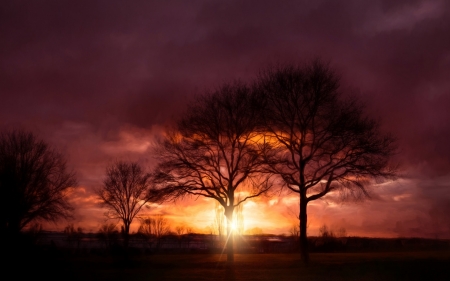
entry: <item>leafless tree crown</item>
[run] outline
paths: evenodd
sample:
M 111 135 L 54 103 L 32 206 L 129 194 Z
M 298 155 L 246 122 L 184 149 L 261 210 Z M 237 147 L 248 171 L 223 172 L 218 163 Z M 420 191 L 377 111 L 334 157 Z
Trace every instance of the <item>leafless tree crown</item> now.
M 303 260 L 308 263 L 307 222 L 307 202 L 318 199 L 334 191 L 339 191 L 345 196 L 350 195 L 356 199 L 368 195 L 365 185 L 374 179 L 396 178 L 396 167 L 389 164 L 396 149 L 395 139 L 391 135 L 381 132 L 378 122 L 364 114 L 364 106 L 357 98 L 343 95 L 340 91 L 339 76 L 325 63 L 318 59 L 305 65 L 297 65 L 291 64 L 272 67 L 260 73 L 255 87 L 261 98 L 266 101 L 264 124 L 266 146 L 263 153 L 268 171 L 277 176 L 283 186 L 294 192 L 299 194 L 299 216 L 300 244 Z
M 157 152 L 160 162 L 155 175 L 156 180 L 166 195 L 172 198 L 178 198 L 186 195 L 203 196 L 217 200 L 225 209 L 236 206 L 250 198 L 258 196 L 267 191 L 270 185 L 266 177 L 262 177 L 260 173 L 263 160 L 257 143 L 263 138 L 256 130 L 260 118 L 259 114 L 258 101 L 251 93 L 251 89 L 241 83 L 236 83 L 223 86 L 216 91 L 198 97 L 178 123 L 176 128 L 168 133 L 166 138 L 161 143 Z M 235 193 L 241 190 L 246 192 L 241 200 L 236 200 Z
M 128 238 L 131 223 L 145 205 L 149 200 L 150 180 L 150 174 L 144 172 L 140 165 L 134 162 L 117 161 L 106 168 L 106 177 L 101 188 L 97 190 L 97 193 L 100 198 L 102 203 L 109 211 L 105 214 L 108 219 L 120 220 L 123 224 L 123 231 L 127 239 Z
M 12 130 L 0 133 L 0 187 L 2 191 L 1 214 L 1 224 L 2 232 L 18 233 L 32 222 L 41 221 L 51 221 L 55 222 L 60 219 L 71 217 L 73 209 L 68 201 L 69 190 L 77 184 L 75 173 L 68 171 L 66 161 L 62 155 L 44 141 L 37 138 L 34 133 L 21 130 Z
M 166 138 L 160 142 L 159 150 L 155 154 L 159 156 L 159 163 L 156 169 L 154 178 L 158 188 L 157 194 L 164 198 L 177 199 L 187 195 L 200 196 L 214 199 L 223 207 L 227 221 L 228 238 L 227 243 L 227 260 L 230 262 L 234 260 L 232 228 L 233 213 L 235 208 L 247 200 L 267 193 L 271 185 L 269 174 L 263 174 L 263 159 L 260 148 L 261 143 L 264 139 L 257 130 L 261 119 L 259 101 L 248 86 L 238 83 L 224 85 L 214 92 L 199 96 L 178 123 L 175 129 L 168 132 Z
M 340 91 L 339 76 L 324 62 L 317 60 L 307 65 L 285 65 L 267 69 L 260 74 L 257 87 L 261 97 L 267 100 L 267 114 L 265 119 L 266 139 L 270 145 L 265 154 L 271 172 L 280 176 L 285 186 L 295 192 L 306 191 L 308 201 L 315 200 L 336 189 L 356 195 L 360 192 L 367 195 L 364 186 L 370 179 L 395 178 L 396 170 L 389 162 L 396 149 L 395 140 L 391 135 L 381 133 L 378 121 L 364 115 L 364 105 L 355 97 L 344 97 Z

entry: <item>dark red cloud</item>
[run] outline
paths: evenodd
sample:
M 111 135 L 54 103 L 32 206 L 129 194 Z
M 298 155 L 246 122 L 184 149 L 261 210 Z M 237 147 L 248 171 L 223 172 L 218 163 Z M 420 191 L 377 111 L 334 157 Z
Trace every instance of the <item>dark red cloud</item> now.
M 450 81 L 450 5 L 446 0 L 386 1 L 163 1 L 156 3 L 152 1 L 17 1 L 7 0 L 0 3 L 0 127 L 22 126 L 34 130 L 68 154 L 71 165 L 78 171 L 81 184 L 89 196 L 94 187 L 99 185 L 105 164 L 112 159 L 122 157 L 136 159 L 151 166 L 152 161 L 148 153 L 148 142 L 163 130 L 164 124 L 181 113 L 189 97 L 234 79 L 250 80 L 267 64 L 280 61 L 301 62 L 319 56 L 329 61 L 342 77 L 342 90 L 356 92 L 368 105 L 367 112 L 380 118 L 383 128 L 398 136 L 400 149 L 399 157 L 409 186 L 396 184 L 378 190 L 381 200 L 365 204 L 341 207 L 341 217 L 356 210 L 363 218 L 358 225 L 347 225 L 357 233 L 366 233 L 383 227 L 389 235 L 405 235 L 413 232 L 426 237 L 438 232 L 440 236 L 450 236 L 450 229 L 434 226 L 449 221 L 447 206 L 450 199 Z M 327 208 L 313 210 L 324 214 L 329 217 Z M 375 213 L 365 208 L 383 208 Z M 382 218 L 371 220 L 374 215 Z

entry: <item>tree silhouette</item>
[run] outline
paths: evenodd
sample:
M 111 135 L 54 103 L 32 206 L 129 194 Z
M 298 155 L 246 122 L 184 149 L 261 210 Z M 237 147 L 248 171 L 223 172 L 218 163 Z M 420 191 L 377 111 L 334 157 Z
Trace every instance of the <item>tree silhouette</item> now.
M 74 173 L 68 171 L 65 158 L 48 144 L 42 140 L 38 139 L 33 133 L 22 130 L 3 131 L 0 135 L 0 188 L 2 192 L 0 208 L 2 241 L 9 243 L 10 238 L 17 238 L 20 232 L 32 223 L 40 221 L 50 221 L 55 222 L 63 218 L 71 217 L 72 208 L 68 201 L 69 189 L 77 184 Z
M 112 249 L 112 247 L 116 244 L 119 237 L 119 232 L 116 227 L 116 224 L 112 223 L 106 223 L 102 225 L 101 225 L 97 233 L 97 237 L 104 245 L 106 249 Z
M 63 231 L 66 236 L 68 244 L 69 244 L 71 248 L 74 248 L 74 245 L 76 245 L 76 251 L 80 251 L 80 246 L 83 234 L 84 234 L 83 229 L 82 227 L 78 227 L 76 228 L 72 222 L 65 227 Z
M 181 225 L 179 225 L 175 227 L 175 232 L 177 236 L 181 237 L 182 235 L 190 233 L 192 231 L 191 228 L 183 224 Z
M 140 225 L 138 230 L 138 234 L 143 235 L 146 239 L 155 238 L 156 240 L 156 247 L 159 248 L 161 243 L 162 238 L 166 235 L 170 233 L 170 227 L 169 222 L 164 215 L 154 215 L 156 216 L 147 217 L 143 218 Z
M 367 195 L 366 185 L 373 179 L 393 178 L 396 170 L 389 165 L 389 160 L 396 150 L 394 137 L 381 132 L 379 125 L 375 120 L 364 115 L 362 104 L 354 97 L 341 95 L 338 75 L 325 63 L 320 60 L 316 60 L 302 66 L 292 64 L 270 67 L 260 73 L 257 85 L 260 98 L 266 100 L 265 130 L 266 142 L 268 146 L 264 153 L 270 172 L 276 174 L 286 188 L 299 194 L 300 243 L 303 262 L 308 262 L 307 237 L 307 206 L 309 202 L 319 199 L 331 192 L 340 191 L 342 195 L 361 197 Z
M 109 219 L 119 220 L 123 223 L 123 227 L 122 231 L 124 239 L 124 247 L 128 248 L 130 225 L 145 204 L 149 201 L 150 175 L 144 172 L 139 164 L 134 162 L 117 161 L 106 168 L 106 177 L 101 188 L 96 191 L 102 203 L 108 210 L 104 215 Z
M 251 93 L 251 89 L 242 83 L 237 82 L 232 84 L 226 84 L 215 91 L 201 95 L 192 103 L 188 107 L 186 114 L 180 119 L 173 129 L 168 130 L 165 138 L 161 140 L 156 154 L 159 158 L 159 163 L 156 169 L 155 178 L 159 191 L 159 195 L 167 199 L 178 199 L 188 195 L 197 196 L 202 196 L 216 200 L 224 209 L 225 216 L 227 220 L 227 262 L 234 261 L 232 226 L 234 209 L 243 202 L 251 198 L 264 194 L 270 187 L 269 177 L 260 175 L 262 159 L 258 142 L 264 138 L 256 130 L 260 119 L 259 101 Z

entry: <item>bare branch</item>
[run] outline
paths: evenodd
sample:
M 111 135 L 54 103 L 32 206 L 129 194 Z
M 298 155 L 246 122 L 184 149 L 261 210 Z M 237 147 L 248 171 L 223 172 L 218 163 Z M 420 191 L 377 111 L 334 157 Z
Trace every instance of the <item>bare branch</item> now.
M 67 170 L 67 164 L 62 155 L 42 140 L 38 139 L 33 133 L 21 130 L 4 131 L 0 135 L 0 187 L 4 193 L 2 197 L 1 208 L 2 217 L 1 228 L 2 234 L 8 233 L 14 235 L 32 223 L 42 220 L 55 222 L 60 219 L 71 217 L 73 209 L 68 201 L 69 190 L 77 184 L 75 174 Z
M 132 222 L 144 205 L 152 198 L 149 194 L 150 190 L 150 174 L 144 172 L 138 163 L 132 162 L 117 161 L 106 168 L 106 177 L 101 188 L 95 191 L 103 203 L 101 204 L 109 210 L 104 214 L 110 219 L 118 219 L 122 221 L 125 238 L 125 246 L 127 246 L 130 226 Z
M 276 175 L 283 181 L 285 187 L 299 194 L 300 203 L 300 234 L 304 250 L 307 246 L 306 237 L 306 206 L 308 202 L 321 198 L 335 189 L 348 194 L 367 194 L 365 185 L 375 179 L 395 179 L 396 171 L 390 164 L 390 159 L 396 151 L 395 139 L 391 135 L 382 133 L 377 122 L 363 114 L 364 106 L 355 97 L 343 98 L 339 88 L 339 77 L 327 64 L 318 59 L 304 65 L 284 65 L 273 67 L 261 72 L 255 87 L 267 106 L 264 111 L 271 113 L 264 116 L 265 123 L 263 127 L 268 140 L 268 147 L 263 150 L 264 159 L 268 166 L 267 171 Z M 307 253 L 305 249 L 302 254 L 307 262 Z
M 228 220 L 232 221 L 234 208 L 244 201 L 266 193 L 271 186 L 270 177 L 264 174 L 263 154 L 259 151 L 261 135 L 257 129 L 261 119 L 260 102 L 246 85 L 238 83 L 223 86 L 214 92 L 199 96 L 178 123 L 176 128 L 168 132 L 166 138 L 162 140 L 156 151 L 158 156 L 159 164 L 154 173 L 154 181 L 157 186 L 157 196 L 159 200 L 176 200 L 188 195 L 202 196 L 216 200 L 223 208 Z M 236 192 L 244 194 L 243 198 L 236 199 Z M 232 254 L 227 257 L 232 259 Z

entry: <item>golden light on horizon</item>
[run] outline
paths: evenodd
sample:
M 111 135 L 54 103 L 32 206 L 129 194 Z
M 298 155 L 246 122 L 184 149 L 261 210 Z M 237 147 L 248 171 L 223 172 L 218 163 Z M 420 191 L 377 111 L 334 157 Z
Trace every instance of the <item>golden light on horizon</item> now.
M 232 231 L 247 235 L 258 234 L 290 235 L 293 226 L 298 225 L 298 194 L 289 193 L 271 197 L 260 197 L 245 201 L 243 204 L 241 225 L 234 219 Z M 392 237 L 396 235 L 394 230 L 373 229 L 365 230 L 367 224 L 372 223 L 376 225 L 383 224 L 386 219 L 378 215 L 379 210 L 367 206 L 364 210 L 353 204 L 339 204 L 337 196 L 330 196 L 323 200 L 312 201 L 308 206 L 308 235 L 317 235 L 321 226 L 325 224 L 334 231 L 342 227 L 346 228 L 348 235 L 374 236 Z M 210 198 L 192 197 L 175 202 L 167 202 L 163 204 L 148 204 L 149 208 L 144 208 L 140 214 L 142 216 L 164 215 L 169 222 L 171 231 L 176 232 L 177 227 L 183 226 L 193 233 L 211 234 L 214 222 L 216 201 Z M 107 223 L 115 223 L 119 231 L 122 222 L 116 221 L 106 221 L 104 215 L 105 210 L 99 205 L 95 196 L 86 187 L 80 186 L 72 191 L 71 202 L 76 208 L 76 220 L 54 224 L 44 224 L 46 230 L 60 231 L 71 222 L 76 228 L 81 227 L 84 232 L 97 233 L 101 226 Z M 406 204 L 412 199 L 407 191 L 402 194 L 383 199 Z M 131 232 L 137 232 L 141 222 L 139 219 L 134 219 L 131 228 Z M 226 234 L 226 219 L 223 215 L 223 234 Z M 239 195 L 246 195 L 246 191 L 240 191 Z M 371 205 L 370 201 L 366 205 Z
M 237 221 L 235 220 L 233 220 L 231 227 L 231 228 L 234 234 L 238 229 Z

